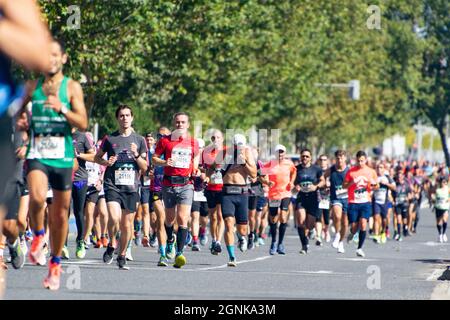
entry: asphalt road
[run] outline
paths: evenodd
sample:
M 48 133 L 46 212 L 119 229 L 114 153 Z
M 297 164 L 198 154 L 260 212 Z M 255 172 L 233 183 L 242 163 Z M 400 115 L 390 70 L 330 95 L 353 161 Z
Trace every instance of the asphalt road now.
M 299 255 L 299 240 L 291 220 L 285 243 L 287 254 L 270 256 L 268 244 L 243 253 L 237 252 L 238 266 L 234 268 L 226 267 L 227 255 L 212 256 L 205 246 L 200 252 L 186 251 L 187 265 L 181 269 L 171 267 L 157 267 L 158 255 L 155 248 L 133 247 L 134 262 L 129 262 L 130 271 L 119 270 L 115 263 L 106 266 L 102 261 L 103 249 L 90 248 L 84 260 L 72 259 L 63 263 L 62 285 L 59 291 L 53 292 L 43 289 L 42 282 L 48 268 L 27 264 L 20 270 L 8 269 L 6 299 L 86 299 L 90 300 L 107 299 L 115 300 L 134 299 L 166 300 L 171 299 L 191 300 L 202 299 L 386 299 L 446 299 L 450 298 L 448 282 L 436 280 L 446 268 L 450 255 L 450 243 L 440 244 L 436 242 L 437 237 L 434 216 L 429 209 L 423 209 L 418 233 L 399 242 L 392 240 L 383 245 L 377 245 L 367 238 L 364 250 L 367 258 L 356 258 L 354 243 L 346 245 L 346 254 L 339 254 L 327 243 L 322 247 L 316 247 L 313 243 L 307 256 Z M 75 256 L 74 240 L 70 242 L 71 256 Z

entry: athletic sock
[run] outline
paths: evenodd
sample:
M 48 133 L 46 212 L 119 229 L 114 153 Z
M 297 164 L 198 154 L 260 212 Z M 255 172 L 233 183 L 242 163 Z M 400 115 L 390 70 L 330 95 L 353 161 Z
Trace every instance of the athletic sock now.
M 446 232 L 447 226 L 447 222 L 443 222 L 443 227 L 442 234 L 445 234 Z
M 8 247 L 12 249 L 16 249 L 19 243 L 18 239 L 14 239 L 16 240 L 12 243 L 11 244 L 8 240 L 7 243 Z
M 200 227 L 199 231 L 199 235 L 205 235 L 206 233 L 206 228 Z
M 183 251 L 186 241 L 188 233 L 188 229 L 184 227 L 179 226 L 177 233 L 177 255 L 183 253 Z
M 399 235 L 400 237 L 401 235 L 401 224 L 399 223 L 397 223 L 397 232 Z
M 166 233 L 167 235 L 167 241 L 171 243 L 172 241 L 173 243 L 173 232 L 174 228 L 172 224 L 172 226 L 168 226 L 165 224 L 164 223 Z
M 442 225 L 437 224 L 437 227 L 439 235 L 440 235 L 444 234 L 442 232 Z
M 359 233 L 359 238 L 358 249 L 361 249 L 364 243 L 366 236 L 366 231 L 364 231 L 360 230 Z
M 278 244 L 282 244 L 284 239 L 285 234 L 287 226 L 287 224 L 285 223 L 280 223 L 279 230 L 279 239 Z
M 45 229 L 40 229 L 42 230 L 34 230 L 35 237 L 36 236 L 44 236 L 45 234 Z
M 56 264 L 61 264 L 61 257 L 59 256 L 52 256 L 51 261 L 51 263 Z
M 302 247 L 306 246 L 307 244 L 307 238 L 305 234 L 305 229 L 300 227 L 297 228 L 297 230 L 300 238 L 301 244 L 302 242 Z
M 229 255 L 230 259 L 235 259 L 235 252 L 234 245 L 227 245 L 226 248 L 227 246 L 227 251 Z
M 198 242 L 199 237 L 197 236 L 193 236 L 193 240 L 194 242 Z
M 276 242 L 277 228 L 277 223 L 273 223 L 269 222 L 270 231 L 271 237 L 271 242 L 274 243 Z
M 139 232 L 141 231 L 142 225 L 142 220 L 135 220 L 134 223 L 134 231 Z
M 165 256 L 166 254 L 165 245 L 159 245 L 159 252 L 161 256 Z

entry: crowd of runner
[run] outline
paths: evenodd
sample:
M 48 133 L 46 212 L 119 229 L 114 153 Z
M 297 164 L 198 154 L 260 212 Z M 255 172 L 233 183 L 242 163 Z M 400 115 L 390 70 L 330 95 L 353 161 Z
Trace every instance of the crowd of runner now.
M 205 140 L 192 137 L 189 133 L 190 123 L 189 114 L 182 112 L 173 115 L 172 128 L 162 127 L 142 135 L 133 130 L 133 108 L 122 103 L 116 110 L 117 130 L 106 135 L 99 141 L 93 141 L 92 133 L 86 132 L 88 123 L 81 85 L 63 74 L 63 66 L 67 59 L 63 43 L 51 41 L 51 68 L 37 79 L 28 82 L 21 107 L 14 119 L 13 138 L 14 149 L 15 163 L 4 186 L 7 196 L 1 199 L 7 208 L 0 240 L 0 270 L 9 268 L 3 252 L 7 247 L 11 266 L 16 269 L 22 268 L 26 260 L 35 265 L 48 265 L 49 271 L 43 282 L 45 288 L 56 290 L 60 287 L 61 259 L 83 259 L 90 248 L 103 248 L 101 255 L 105 264 L 110 264 L 115 260 L 119 269 L 129 269 L 133 246 L 158 247 L 158 266 L 181 268 L 187 263 L 185 251 L 209 250 L 214 255 L 227 255 L 229 267 L 237 267 L 235 244 L 241 252 L 264 246 L 270 255 L 286 255 L 284 240 L 289 223 L 296 228 L 299 236 L 299 254 L 306 254 L 313 250 L 310 241 L 316 246 L 331 245 L 340 254 L 345 253 L 345 242 L 357 242 L 356 256 L 365 257 L 363 247 L 367 236 L 381 246 L 388 240 L 402 241 L 416 233 L 419 227 L 421 203 L 425 200 L 434 208 L 439 242 L 447 242 L 446 232 L 449 206 L 448 171 L 444 165 L 433 165 L 428 162 L 373 160 L 363 151 L 358 151 L 354 157 L 341 149 L 330 155 L 323 154 L 313 160 L 313 153 L 307 148 L 300 150 L 298 160 L 289 158 L 286 146 L 279 144 L 275 146 L 270 159 L 261 159 L 257 147 L 249 145 L 245 136 L 236 133 L 229 145 L 225 144 L 223 133 L 219 130 L 209 130 Z M 68 246 L 69 216 L 73 212 L 77 230 L 75 252 L 70 252 Z

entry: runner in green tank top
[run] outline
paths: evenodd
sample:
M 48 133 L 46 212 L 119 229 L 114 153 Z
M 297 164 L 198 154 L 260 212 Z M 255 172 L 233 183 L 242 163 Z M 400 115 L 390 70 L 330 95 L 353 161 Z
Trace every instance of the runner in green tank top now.
M 448 218 L 448 212 L 450 207 L 448 182 L 447 177 L 443 176 L 438 176 L 436 180 L 436 185 L 432 193 L 432 197 L 434 205 L 435 212 L 436 218 L 436 224 L 439 236 L 438 241 L 439 243 L 447 242 L 448 240 L 446 233 Z
M 27 83 L 27 95 L 23 105 L 25 109 L 27 102 L 32 101 L 32 114 L 29 122 L 30 140 L 27 151 L 27 178 L 30 195 L 30 204 L 29 209 L 31 220 L 31 226 L 35 234 L 29 255 L 30 261 L 34 264 L 45 265 L 46 259 L 43 251 L 45 230 L 44 225 L 44 215 L 46 196 L 49 182 L 53 191 L 53 201 L 49 214 L 49 219 L 51 258 L 48 275 L 44 280 L 44 287 L 53 290 L 59 289 L 61 269 L 60 259 L 68 230 L 68 212 L 70 204 L 72 183 L 72 169 L 74 165 L 74 151 L 71 131 L 71 127 L 75 127 L 81 130 L 86 130 L 88 123 L 81 85 L 77 82 L 63 75 L 62 68 L 67 60 L 67 56 L 62 45 L 54 40 L 51 46 L 51 67 L 47 74 L 39 79 Z

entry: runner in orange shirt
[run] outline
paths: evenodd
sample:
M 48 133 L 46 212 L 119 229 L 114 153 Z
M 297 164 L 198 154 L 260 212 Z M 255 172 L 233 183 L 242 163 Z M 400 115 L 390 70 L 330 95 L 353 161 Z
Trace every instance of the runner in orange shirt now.
M 378 189 L 377 174 L 373 169 L 367 166 L 367 157 L 364 151 L 358 151 L 356 155 L 357 165 L 351 168 L 347 173 L 344 180 L 343 188 L 348 190 L 348 201 L 349 205 L 348 212 L 349 223 L 351 224 L 350 234 L 347 241 L 351 241 L 358 228 L 358 221 L 359 223 L 359 241 L 358 248 L 356 252 L 357 256 L 364 257 L 365 255 L 362 249 L 366 235 L 367 222 L 371 215 L 372 207 L 372 200 L 371 191 L 377 189 Z
M 285 232 L 287 227 L 288 211 L 291 195 L 291 190 L 293 189 L 297 171 L 292 161 L 286 158 L 286 148 L 282 145 L 276 145 L 275 150 L 277 158 L 264 165 L 261 172 L 268 175 L 270 180 L 269 185 L 269 223 L 272 242 L 270 249 L 270 254 L 273 255 L 277 252 L 283 255 L 285 254 L 285 249 L 283 243 Z M 279 230 L 278 247 L 276 241 L 277 225 L 280 221 Z

